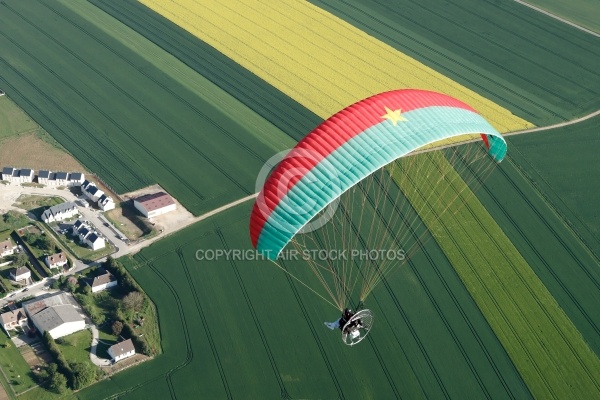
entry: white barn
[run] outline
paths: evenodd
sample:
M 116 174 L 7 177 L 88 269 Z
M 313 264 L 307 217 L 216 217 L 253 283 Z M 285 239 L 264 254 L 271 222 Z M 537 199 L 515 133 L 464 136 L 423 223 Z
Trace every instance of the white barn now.
M 144 195 L 134 199 L 134 207 L 140 211 L 145 217 L 150 218 L 172 211 L 176 209 L 176 205 L 171 196 L 164 192 L 160 192 L 152 194 Z
M 107 351 L 113 361 L 113 362 L 117 362 L 121 360 L 132 356 L 136 354 L 135 349 L 133 343 L 131 339 L 128 339 L 124 341 L 116 344 L 110 347 Z
M 53 339 L 59 338 L 81 330 L 85 329 L 85 323 L 84 319 L 75 307 L 73 303 L 63 291 L 51 296 L 36 299 L 23 303 L 23 307 L 28 317 L 42 335 L 48 330 Z

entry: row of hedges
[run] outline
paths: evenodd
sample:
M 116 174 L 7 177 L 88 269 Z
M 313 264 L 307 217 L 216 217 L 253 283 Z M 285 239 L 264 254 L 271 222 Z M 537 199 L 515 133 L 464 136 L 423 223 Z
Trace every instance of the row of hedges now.
M 69 387 L 74 390 L 79 390 L 95 382 L 97 378 L 97 368 L 87 363 L 68 363 L 54 340 L 48 332 L 45 332 L 43 336 L 43 341 L 56 363 L 57 367 L 57 371 L 65 376 Z

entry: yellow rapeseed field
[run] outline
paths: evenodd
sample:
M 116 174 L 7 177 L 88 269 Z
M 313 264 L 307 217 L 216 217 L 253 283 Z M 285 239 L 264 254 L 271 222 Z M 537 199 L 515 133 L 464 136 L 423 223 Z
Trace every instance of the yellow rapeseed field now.
M 523 129 L 532 125 L 489 100 L 472 91 L 327 12 L 307 2 L 292 0 L 265 1 L 251 0 L 222 1 L 216 0 L 139 0 L 144 4 L 204 41 L 317 114 L 324 118 L 361 99 L 383 91 L 404 88 L 416 88 L 437 91 L 459 98 L 476 109 L 501 132 Z

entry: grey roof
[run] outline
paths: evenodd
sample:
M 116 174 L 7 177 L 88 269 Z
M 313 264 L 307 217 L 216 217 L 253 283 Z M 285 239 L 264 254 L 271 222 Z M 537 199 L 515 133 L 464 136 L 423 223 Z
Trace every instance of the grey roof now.
M 48 177 L 49 180 L 56 180 L 56 173 L 51 172 Z
M 11 175 L 12 175 L 14 170 L 15 170 L 14 167 L 3 167 L 2 174 Z
M 83 321 L 83 319 L 77 311 L 72 305 L 57 305 L 55 306 L 48 307 L 32 316 L 31 319 L 39 330 L 48 331 L 60 326 L 65 323 L 72 322 Z
M 56 179 L 67 179 L 68 177 L 68 173 L 64 172 L 57 172 L 56 175 Z
M 91 182 L 86 179 L 82 184 L 83 187 L 85 187 L 91 183 Z
M 49 296 L 33 299 L 27 302 L 23 302 L 22 306 L 25 310 L 30 316 L 35 314 L 39 312 L 48 307 L 51 307 L 59 305 L 72 305 L 69 295 L 64 292 L 56 292 L 58 293 Z
M 128 339 L 124 341 L 116 344 L 110 347 L 109 350 L 112 354 L 114 358 L 135 350 L 133 343 L 131 339 Z
M 92 287 L 96 287 L 116 280 L 114 276 L 108 272 L 105 273 L 105 274 L 94 277 L 92 284 Z
M 84 223 L 80 220 L 78 220 L 72 225 L 77 229 L 82 226 L 84 226 Z
M 87 239 L 90 243 L 95 243 L 99 238 L 96 233 L 91 233 Z
M 93 195 L 99 190 L 96 186 L 90 186 L 85 190 L 89 191 L 87 192 Z
M 50 171 L 46 170 L 40 170 L 38 174 L 38 178 L 48 178 L 50 174 Z
M 14 269 L 10 272 L 13 272 L 13 275 L 16 276 L 21 275 L 25 273 L 30 272 L 30 270 L 26 267 L 19 267 Z
M 45 211 L 49 211 L 55 214 L 63 212 L 76 208 L 76 204 L 73 202 L 66 202 L 51 207 L 47 210 Z
M 20 172 L 20 176 L 31 176 L 33 172 L 33 170 L 29 169 L 21 169 Z
M 82 177 L 82 173 L 77 172 L 75 173 L 70 173 L 69 180 L 77 180 L 77 181 L 81 179 Z
M 102 202 L 107 198 L 109 197 L 105 194 L 104 194 L 99 198 L 98 202 L 102 203 L 100 202 Z
M 81 235 L 85 236 L 84 237 L 91 231 L 84 225 L 83 227 L 78 230 L 78 234 Z

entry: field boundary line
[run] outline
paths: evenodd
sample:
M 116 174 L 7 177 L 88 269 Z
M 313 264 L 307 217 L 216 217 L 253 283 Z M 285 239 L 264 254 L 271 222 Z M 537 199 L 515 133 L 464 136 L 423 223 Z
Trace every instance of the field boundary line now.
M 600 34 L 594 31 L 577 24 L 569 20 L 551 12 L 545 10 L 539 7 L 522 0 L 513 0 L 516 2 L 527 7 L 550 17 L 587 33 L 600 38 Z

